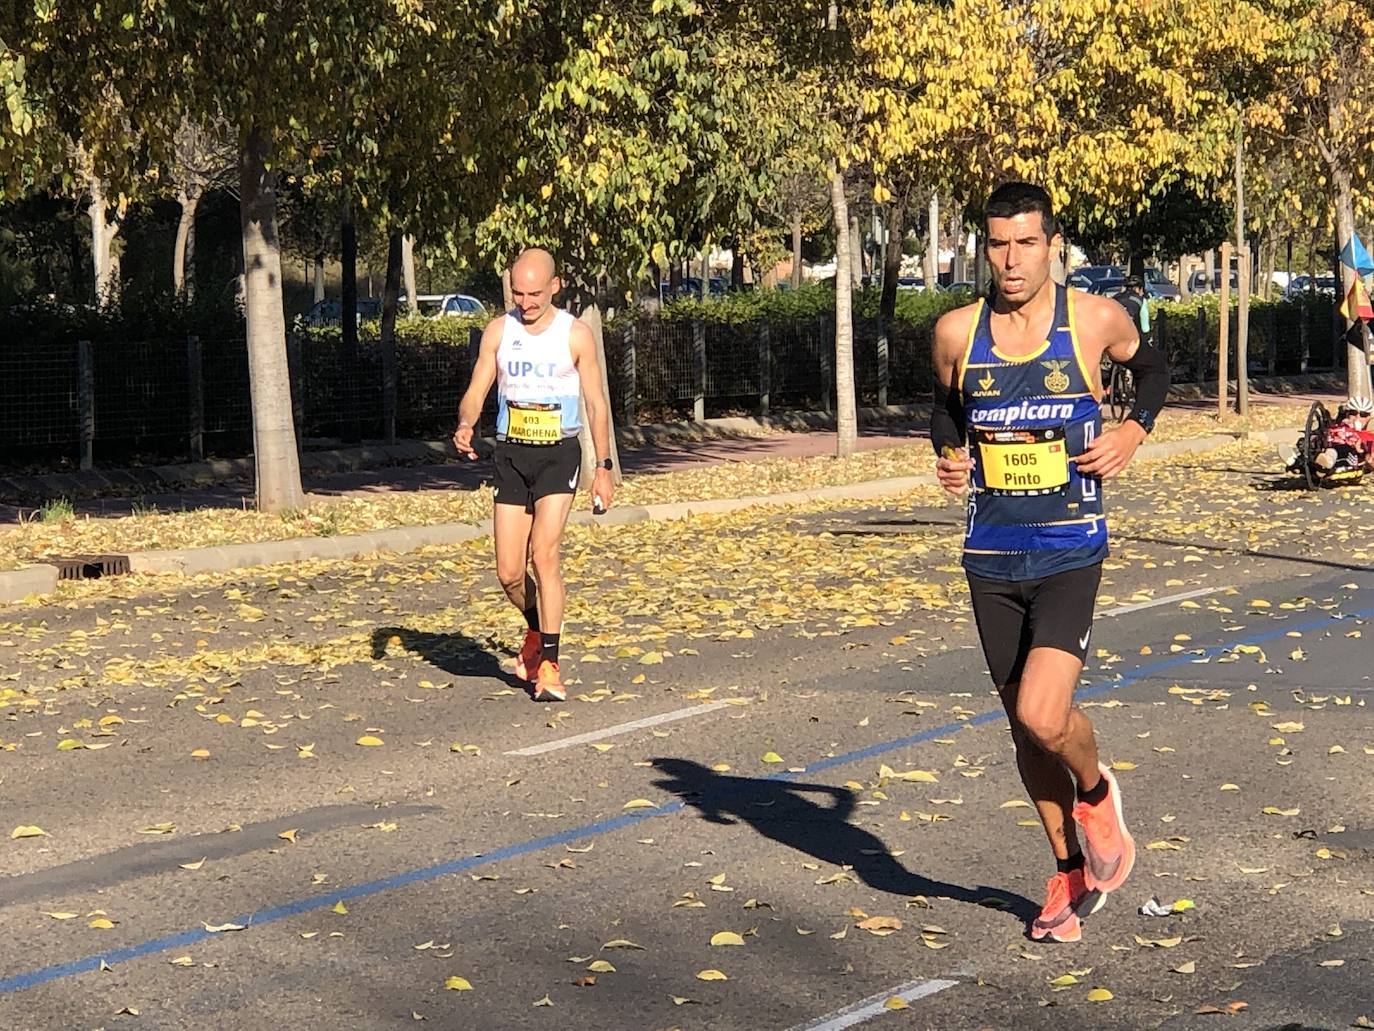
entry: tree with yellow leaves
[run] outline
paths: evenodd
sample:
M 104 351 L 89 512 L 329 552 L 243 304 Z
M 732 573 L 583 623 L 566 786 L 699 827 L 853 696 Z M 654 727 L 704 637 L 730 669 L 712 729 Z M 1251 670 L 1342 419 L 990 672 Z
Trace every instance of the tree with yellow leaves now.
M 1333 210 L 1337 247 L 1344 248 L 1354 235 L 1356 218 L 1374 212 L 1374 78 L 1374 9 L 1364 0 L 1263 0 L 1264 11 L 1270 18 L 1271 59 L 1276 65 L 1272 90 L 1249 113 L 1258 133 L 1267 135 L 1271 143 L 1284 148 L 1305 174 L 1297 176 L 1289 198 L 1298 208 L 1311 198 L 1311 185 L 1326 186 L 1328 203 Z M 1370 395 L 1370 370 L 1364 335 L 1355 319 L 1348 316 L 1346 324 L 1348 390 L 1353 394 Z M 1343 295 L 1352 289 L 1358 274 L 1346 267 L 1340 288 Z

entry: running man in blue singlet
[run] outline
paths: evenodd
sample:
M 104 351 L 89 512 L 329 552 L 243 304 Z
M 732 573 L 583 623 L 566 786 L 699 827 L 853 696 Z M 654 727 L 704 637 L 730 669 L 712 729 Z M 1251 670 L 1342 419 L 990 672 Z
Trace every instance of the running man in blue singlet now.
M 610 507 L 614 492 L 608 419 L 595 341 L 587 325 L 553 304 L 561 285 L 550 253 L 532 248 L 524 252 L 511 268 L 511 289 L 514 308 L 485 327 L 470 383 L 459 408 L 459 425 L 453 439 L 458 452 L 475 459 L 473 431 L 493 382 L 498 386 L 497 442 L 494 457 L 494 536 L 498 578 L 509 599 L 525 616 L 528 630 L 515 662 L 516 675 L 532 683 L 535 701 L 564 701 L 566 696 L 559 667 L 559 648 L 565 601 L 559 546 L 581 475 L 581 452 L 578 436 L 585 415 L 598 460 L 591 489 L 598 514 Z
M 986 253 L 995 289 L 994 297 L 950 312 L 937 323 L 933 348 L 936 394 L 932 424 L 939 481 L 948 491 L 968 497 L 963 560 L 986 661 L 1009 717 L 1020 774 L 1044 825 L 1059 868 L 1048 884 L 1046 905 L 1030 927 L 1031 937 L 1075 941 L 1081 937 L 1080 921 L 1127 879 L 1136 849 L 1124 822 L 1118 785 L 1099 757 L 1092 724 L 1072 699 L 1088 649 L 1095 598 L 1108 543 L 1100 483 L 1125 468 L 1151 428 L 1169 380 L 1158 348 L 1140 348 L 1136 327 L 1119 303 L 1058 285 L 1050 276 L 1051 258 L 1063 245 L 1047 192 L 1034 185 L 1012 182 L 993 192 L 986 205 Z M 1122 426 L 1103 431 L 1098 370 L 1103 353 L 1135 370 L 1140 402 Z

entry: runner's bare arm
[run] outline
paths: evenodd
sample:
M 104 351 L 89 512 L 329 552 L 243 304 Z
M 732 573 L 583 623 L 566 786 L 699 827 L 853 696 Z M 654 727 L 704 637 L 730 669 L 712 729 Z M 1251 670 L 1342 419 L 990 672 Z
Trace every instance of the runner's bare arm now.
M 1096 369 L 1105 355 L 1122 364 L 1132 363 L 1140 347 L 1139 334 L 1127 310 L 1112 299 L 1079 293 L 1075 298 L 1076 328 L 1083 359 L 1089 369 Z M 1077 460 L 1077 467 L 1081 474 L 1105 478 L 1116 475 L 1126 467 L 1147 435 L 1147 428 L 1129 418 L 1119 426 L 1104 432 L 1094 440 Z
M 502 336 L 502 326 L 505 315 L 491 321 L 484 330 L 469 385 L 459 405 L 459 425 L 453 438 L 456 449 L 471 458 L 477 457 L 472 441 L 475 426 L 480 416 L 483 405 L 497 374 L 496 355 Z
M 968 456 L 962 413 L 962 404 L 957 388 L 958 363 L 966 347 L 978 306 L 972 305 L 950 311 L 937 322 L 932 349 L 934 383 L 931 425 L 931 440 L 937 452 L 936 475 L 942 486 L 953 495 L 961 494 L 966 488 L 972 463 Z
M 604 400 L 602 372 L 595 340 L 589 327 L 579 320 L 574 323 L 570 337 L 570 347 L 573 359 L 578 371 L 586 419 L 598 461 L 611 457 L 609 412 Z M 594 498 L 600 498 L 603 511 L 610 507 L 614 492 L 614 484 L 611 471 L 598 467 L 593 480 L 592 491 Z

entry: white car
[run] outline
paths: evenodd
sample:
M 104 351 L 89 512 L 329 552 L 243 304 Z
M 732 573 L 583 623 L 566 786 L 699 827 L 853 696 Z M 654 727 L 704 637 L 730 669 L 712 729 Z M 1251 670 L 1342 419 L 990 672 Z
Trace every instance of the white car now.
M 487 307 L 478 299 L 469 295 L 459 294 L 443 294 L 441 295 L 417 295 L 417 305 L 419 313 L 427 317 L 482 315 L 487 313 Z

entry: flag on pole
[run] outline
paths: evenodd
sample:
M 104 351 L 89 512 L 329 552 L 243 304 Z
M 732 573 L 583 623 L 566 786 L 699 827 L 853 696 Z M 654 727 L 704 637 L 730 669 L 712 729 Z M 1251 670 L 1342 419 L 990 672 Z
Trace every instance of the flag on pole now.
M 1347 267 L 1354 269 L 1359 277 L 1367 276 L 1374 272 L 1374 260 L 1356 233 L 1352 236 L 1341 253 L 1340 260 Z
M 1345 299 L 1340 307 L 1341 314 L 1348 320 L 1362 320 L 1367 322 L 1374 321 L 1374 305 L 1361 279 L 1357 277 Z

